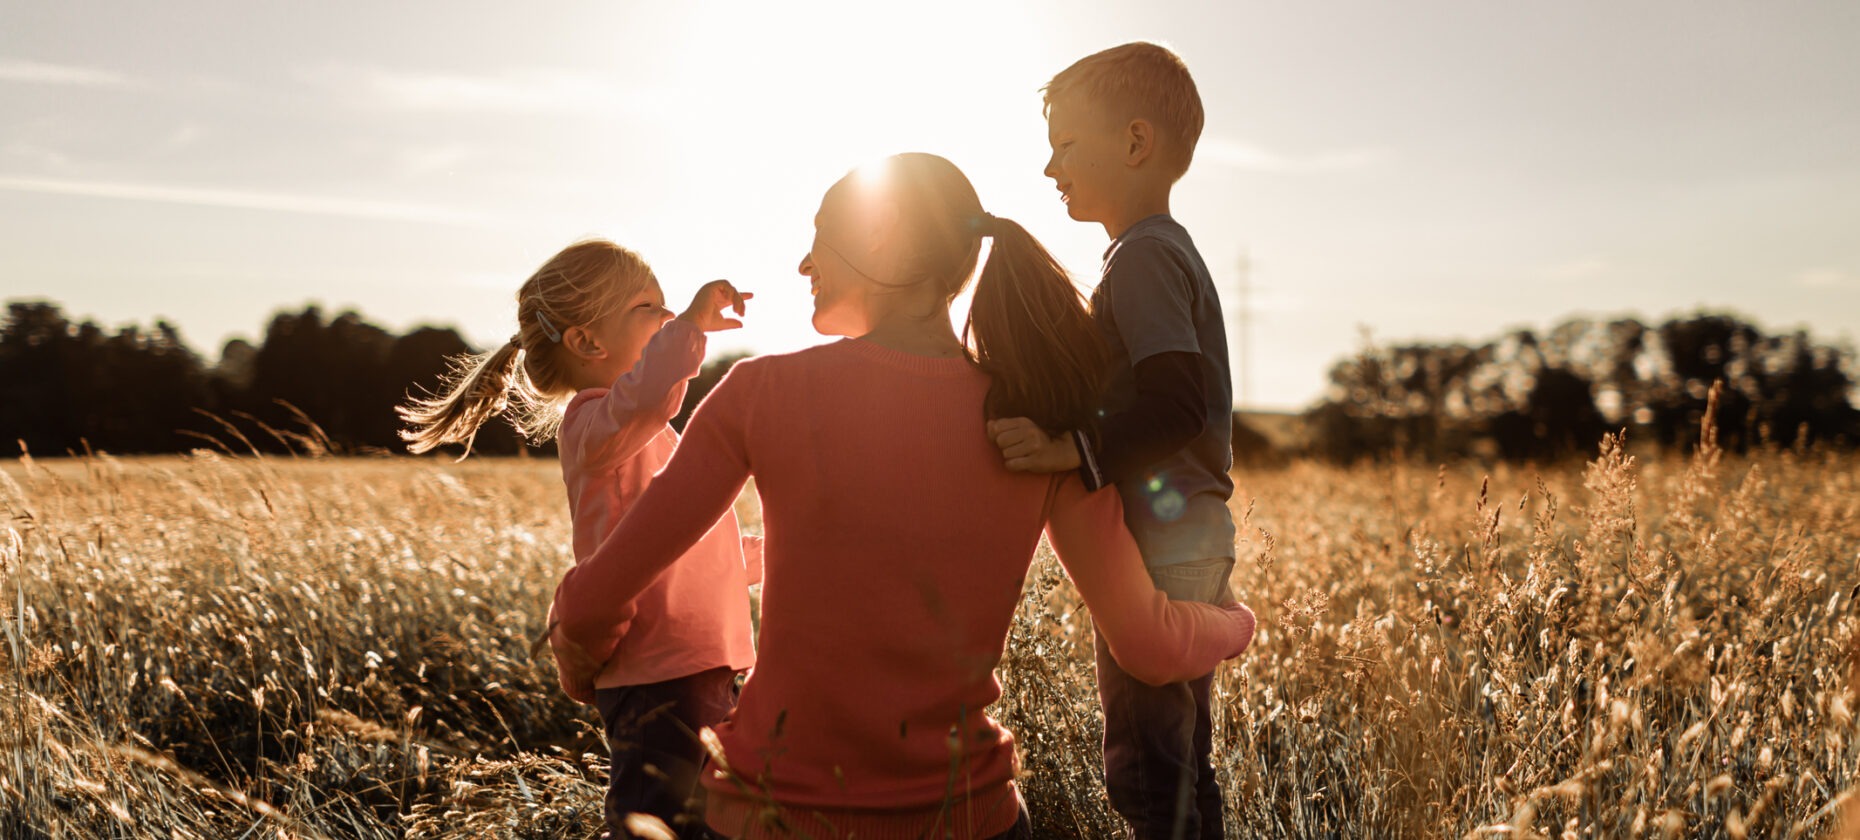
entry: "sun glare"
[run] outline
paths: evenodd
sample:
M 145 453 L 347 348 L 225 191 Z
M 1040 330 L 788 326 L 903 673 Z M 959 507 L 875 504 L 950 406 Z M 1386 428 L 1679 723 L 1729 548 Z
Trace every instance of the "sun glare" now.
M 643 212 L 632 195 L 601 194 L 598 207 L 578 217 L 606 220 L 597 232 L 621 238 L 650 256 L 674 297 L 713 277 L 725 276 L 758 293 L 755 308 L 744 329 L 723 340 L 764 351 L 788 350 L 825 341 L 810 327 L 811 300 L 794 267 L 809 242 L 810 223 L 825 189 L 858 166 L 902 151 L 927 151 L 949 158 L 968 174 L 990 209 L 1048 200 L 1038 167 L 1045 151 L 1037 88 L 1053 70 L 1038 50 L 1006 49 L 1030 31 L 1017 12 L 986 9 L 978 4 L 954 4 L 927 15 L 922 7 L 843 3 L 801 13 L 764 4 L 735 4 L 693 11 L 682 27 L 682 41 L 652 79 L 625 81 L 667 90 L 656 98 L 650 131 L 676 137 L 664 147 L 668 159 L 654 162 L 676 181 L 664 202 Z M 589 143 L 624 143 L 626 128 L 590 139 Z M 638 183 L 632 172 L 602 176 L 611 183 Z

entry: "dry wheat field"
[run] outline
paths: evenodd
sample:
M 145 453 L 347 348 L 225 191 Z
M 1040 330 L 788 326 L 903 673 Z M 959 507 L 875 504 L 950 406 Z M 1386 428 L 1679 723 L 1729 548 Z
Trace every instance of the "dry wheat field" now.
M 1255 648 L 1218 675 L 1217 755 L 1232 837 L 1822 837 L 1839 831 L 1858 769 L 1860 459 L 1811 451 L 1636 458 L 1610 442 L 1591 463 L 1549 467 L 1377 465 L 1345 469 L 1306 463 L 1239 477 L 1242 536 L 1235 586 L 1262 618 Z M 552 666 L 529 655 L 570 541 L 558 471 L 549 461 L 262 458 L 201 452 L 186 458 L 17 461 L 0 468 L 1 660 L 0 834 L 9 837 L 340 838 L 593 837 L 605 771 L 595 716 L 554 689 Z M 1026 793 L 1042 838 L 1114 836 L 1099 782 L 1089 620 L 1058 566 L 1045 553 L 1035 565 L 1000 673 L 1005 696 L 994 710 L 1020 737 Z

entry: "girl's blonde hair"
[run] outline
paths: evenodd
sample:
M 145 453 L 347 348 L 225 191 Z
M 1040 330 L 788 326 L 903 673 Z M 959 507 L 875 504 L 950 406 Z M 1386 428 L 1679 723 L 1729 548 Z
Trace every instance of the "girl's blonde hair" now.
M 503 345 L 487 353 L 454 357 L 437 396 L 412 397 L 396 411 L 410 426 L 399 433 L 412 453 L 423 453 L 445 444 L 462 443 L 468 456 L 477 431 L 492 418 L 509 409 L 511 423 L 533 444 L 555 438 L 564 408 L 576 390 L 567 380 L 567 355 L 561 344 L 564 330 L 588 325 L 620 308 L 653 277 L 650 266 L 636 253 L 604 239 L 592 239 L 572 244 L 548 260 L 526 280 L 517 293 L 517 333 Z

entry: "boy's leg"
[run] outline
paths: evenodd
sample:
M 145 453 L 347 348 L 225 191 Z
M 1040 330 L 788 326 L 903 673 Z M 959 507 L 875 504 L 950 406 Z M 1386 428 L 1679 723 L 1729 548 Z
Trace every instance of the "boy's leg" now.
M 596 691 L 596 698 L 612 750 L 612 768 L 605 808 L 606 826 L 615 838 L 630 837 L 623 827 L 626 815 L 639 812 L 657 817 L 683 836 L 703 836 L 702 809 L 702 790 L 698 782 L 705 755 L 696 731 L 720 722 L 735 706 L 735 672 L 724 667 L 660 683 Z
M 1178 809 L 1179 792 L 1194 785 L 1195 779 L 1191 764 L 1195 705 L 1186 682 L 1152 687 L 1132 677 L 1117 664 L 1100 633 L 1095 644 L 1098 688 L 1105 721 L 1103 748 L 1106 790 L 1113 809 L 1130 825 L 1136 840 L 1174 840 L 1177 817 L 1190 817 L 1193 809 Z
M 1190 691 L 1194 695 L 1197 709 L 1194 736 L 1194 749 L 1198 758 L 1195 802 L 1199 818 L 1199 834 L 1193 836 L 1205 840 L 1224 840 L 1224 800 L 1211 762 L 1212 734 L 1211 691 L 1214 675 L 1210 673 L 1189 683 Z
M 1211 674 L 1191 681 L 1159 686 L 1146 685 L 1122 671 L 1099 635 L 1095 643 L 1101 704 L 1105 715 L 1104 753 L 1107 791 L 1114 809 L 1130 823 L 1137 840 L 1223 837 L 1223 824 L 1220 792 L 1211 768 Z M 1176 600 L 1223 604 L 1233 600 L 1227 581 L 1234 561 L 1230 558 L 1212 558 L 1150 570 L 1157 588 Z

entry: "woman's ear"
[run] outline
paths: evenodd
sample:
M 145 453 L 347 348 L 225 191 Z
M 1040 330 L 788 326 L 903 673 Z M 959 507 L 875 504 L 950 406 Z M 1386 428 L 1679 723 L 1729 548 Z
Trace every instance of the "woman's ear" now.
M 1133 167 L 1141 165 L 1155 150 L 1155 133 L 1153 124 L 1145 119 L 1136 119 L 1129 123 L 1124 134 L 1127 145 L 1126 164 Z
M 583 326 L 574 326 L 562 331 L 562 345 L 572 354 L 580 358 L 590 360 L 604 359 L 608 354 L 607 349 L 603 347 L 595 336 Z

